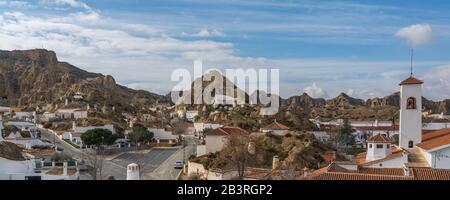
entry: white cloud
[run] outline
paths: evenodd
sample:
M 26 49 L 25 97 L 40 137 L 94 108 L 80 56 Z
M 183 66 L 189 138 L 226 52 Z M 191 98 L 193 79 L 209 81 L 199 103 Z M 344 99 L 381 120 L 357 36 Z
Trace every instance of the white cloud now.
M 82 8 L 88 10 L 92 10 L 92 8 L 85 3 L 81 1 L 77 0 L 41 0 L 42 3 L 52 5 L 61 6 L 65 6 L 67 5 L 74 8 Z
M 401 71 L 410 61 L 368 61 L 352 59 L 329 59 L 325 58 L 311 59 L 275 59 L 239 56 L 233 43 L 215 41 L 206 37 L 214 35 L 221 36 L 220 32 L 209 29 L 195 33 L 204 37 L 195 37 L 185 40 L 172 37 L 170 33 L 183 31 L 169 31 L 160 26 L 128 23 L 109 18 L 98 12 L 91 10 L 82 10 L 90 6 L 75 3 L 80 1 L 72 1 L 72 6 L 70 3 L 60 4 L 83 8 L 72 12 L 66 12 L 64 16 L 55 16 L 47 15 L 41 16 L 16 12 L 10 12 L 0 13 L 0 49 L 10 50 L 17 49 L 47 48 L 56 52 L 60 60 L 67 61 L 72 64 L 89 71 L 113 75 L 119 83 L 135 88 L 143 89 L 164 94 L 168 92 L 175 83 L 170 81 L 170 73 L 177 68 L 192 69 L 192 60 L 201 58 L 204 62 L 204 68 L 215 67 L 222 69 L 227 68 L 280 68 L 281 94 L 284 98 L 298 93 L 298 88 L 305 88 L 305 92 L 315 97 L 322 97 L 335 96 L 345 88 L 353 88 L 355 97 L 363 98 L 372 95 L 381 96 L 389 94 L 394 90 L 398 90 L 400 72 L 382 74 L 387 71 Z M 442 60 L 442 62 L 416 62 L 417 67 L 430 67 L 450 63 Z M 320 88 L 316 83 L 308 85 L 313 82 L 322 83 Z M 444 95 L 435 94 L 438 98 Z M 449 90 L 439 90 L 440 92 Z
M 12 7 L 21 8 L 32 7 L 32 5 L 25 1 L 6 1 L 2 0 L 1 2 L 0 0 L 0 6 Z
M 402 28 L 396 32 L 395 36 L 406 39 L 410 44 L 414 46 L 419 45 L 426 44 L 432 41 L 433 39 L 433 34 L 431 26 L 428 24 L 417 24 Z
M 355 92 L 354 89 L 348 89 L 345 93 L 350 96 L 353 96 Z
M 311 97 L 316 98 L 327 98 L 328 96 L 325 90 L 317 86 L 317 85 L 315 82 L 310 86 L 305 87 L 304 92 L 311 96 Z
M 123 23 L 108 19 L 95 12 L 87 11 L 83 12 L 70 13 L 66 16 L 41 17 L 33 16 L 20 12 L 10 12 L 0 13 L 0 48 L 5 50 L 43 48 L 54 50 L 60 59 L 68 62 L 89 71 L 98 72 L 113 75 L 119 83 L 136 87 L 137 84 L 143 85 L 139 88 L 156 92 L 169 91 L 175 83 L 170 81 L 170 74 L 174 69 L 182 67 L 190 69 L 192 65 L 192 60 L 200 58 L 218 63 L 229 62 L 239 63 L 252 62 L 252 58 L 248 59 L 239 57 L 234 55 L 234 46 L 230 43 L 205 40 L 180 40 L 159 33 L 158 29 L 147 25 Z M 138 31 L 139 35 L 133 34 Z
M 450 64 L 433 68 L 427 71 L 422 78 L 424 82 L 424 96 L 428 98 L 437 99 L 446 99 L 450 98 L 450 94 L 447 92 L 450 91 Z
M 227 35 L 223 32 L 216 29 L 209 30 L 207 29 L 203 29 L 196 33 L 190 34 L 184 32 L 181 34 L 194 37 L 223 37 Z

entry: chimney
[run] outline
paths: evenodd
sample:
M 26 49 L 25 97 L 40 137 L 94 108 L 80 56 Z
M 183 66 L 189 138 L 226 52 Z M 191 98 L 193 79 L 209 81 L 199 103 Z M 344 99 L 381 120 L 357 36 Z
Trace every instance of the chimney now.
M 31 143 L 27 142 L 25 145 L 26 150 L 27 149 L 31 149 L 32 147 L 31 148 Z
M 140 180 L 139 169 L 139 165 L 136 164 L 136 163 L 132 163 L 127 166 L 127 175 L 126 180 Z
M 67 160 L 64 160 L 63 163 L 63 176 L 67 176 L 69 174 L 67 172 L 68 168 L 68 164 Z
M 409 168 L 405 166 L 404 165 L 403 170 L 404 176 L 410 176 Z
M 303 177 L 305 177 L 306 178 L 309 174 L 309 169 L 306 167 L 304 167 L 303 170 Z
M 276 170 L 279 169 L 280 165 L 280 161 L 278 156 L 275 156 L 273 157 L 272 170 Z
M 255 155 L 256 151 L 256 146 L 255 142 L 251 141 L 250 141 L 248 145 L 248 150 L 249 154 L 254 155 Z

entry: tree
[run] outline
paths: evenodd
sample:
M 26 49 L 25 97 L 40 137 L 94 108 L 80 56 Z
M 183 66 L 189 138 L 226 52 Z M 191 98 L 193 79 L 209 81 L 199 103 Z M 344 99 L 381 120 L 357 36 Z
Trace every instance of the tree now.
M 338 140 L 341 144 L 348 145 L 353 145 L 354 143 L 354 137 L 352 134 L 353 131 L 352 130 L 350 122 L 348 119 L 344 119 L 343 125 L 339 128 L 338 139 Z
M 151 141 L 153 139 L 154 133 L 149 131 L 146 127 L 142 126 L 135 126 L 134 125 L 133 130 L 128 136 L 130 140 L 136 144 L 138 144 L 142 142 L 147 143 Z
M 97 147 L 101 147 L 104 145 L 110 145 L 114 143 L 117 139 L 118 138 L 117 134 L 113 134 L 110 130 L 106 129 L 92 129 L 87 131 L 81 135 L 81 138 L 84 144 L 88 145 L 92 145 Z M 97 172 L 99 173 L 99 177 L 101 180 L 102 176 L 103 159 L 102 161 L 102 159 L 98 157 L 98 151 L 95 151 L 95 154 L 93 155 L 86 154 L 87 157 L 91 157 L 92 164 L 91 162 L 91 164 L 93 168 L 92 172 L 93 174 L 92 175 L 95 181 L 97 178 Z M 99 148 L 102 149 L 104 148 Z
M 84 144 L 89 145 L 93 145 L 98 147 L 102 145 L 110 145 L 114 143 L 117 139 L 118 136 L 107 129 L 92 129 L 87 131 L 81 135 L 81 138 Z
M 227 142 L 224 148 L 221 152 L 221 154 L 225 156 L 225 160 L 230 163 L 234 164 L 238 172 L 238 177 L 239 179 L 243 179 L 245 171 L 245 169 L 249 163 L 252 159 L 253 156 L 249 153 L 248 148 L 249 137 L 237 136 L 231 136 L 227 138 Z
M 198 122 L 201 118 L 200 115 L 196 115 L 193 120 L 194 122 Z

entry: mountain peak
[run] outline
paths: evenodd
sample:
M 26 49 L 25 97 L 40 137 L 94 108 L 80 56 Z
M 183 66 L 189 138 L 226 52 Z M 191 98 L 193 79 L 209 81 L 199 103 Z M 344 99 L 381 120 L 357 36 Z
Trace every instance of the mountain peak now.
M 58 61 L 56 54 L 54 51 L 50 51 L 45 49 L 34 49 L 30 50 L 22 50 L 4 51 L 0 51 L 0 59 L 17 60 L 27 60 L 32 61 L 36 63 L 43 64 L 56 64 Z

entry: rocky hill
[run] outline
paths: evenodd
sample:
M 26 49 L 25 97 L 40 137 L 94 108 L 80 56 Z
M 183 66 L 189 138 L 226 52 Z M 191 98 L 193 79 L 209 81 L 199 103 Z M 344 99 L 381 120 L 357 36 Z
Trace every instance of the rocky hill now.
M 322 98 L 314 98 L 310 97 L 307 93 L 303 93 L 302 95 L 298 96 L 293 96 L 283 101 L 282 106 L 286 108 L 288 110 L 294 110 L 298 108 L 306 108 L 321 107 L 325 105 L 326 104 L 326 100 Z
M 67 63 L 58 61 L 55 52 L 41 49 L 33 49 L 35 50 L 16 51 L 0 51 L 0 84 L 1 104 L 7 104 L 13 106 L 33 108 L 37 106 L 56 108 L 60 105 L 63 105 L 66 100 L 75 101 L 74 96 L 76 93 L 80 93 L 84 96 L 81 104 L 93 104 L 104 107 L 113 108 L 117 110 L 134 111 L 156 103 L 168 101 L 167 97 L 162 96 L 145 91 L 131 89 L 117 84 L 113 77 L 85 71 Z

